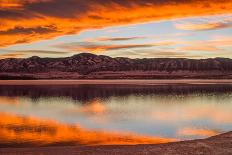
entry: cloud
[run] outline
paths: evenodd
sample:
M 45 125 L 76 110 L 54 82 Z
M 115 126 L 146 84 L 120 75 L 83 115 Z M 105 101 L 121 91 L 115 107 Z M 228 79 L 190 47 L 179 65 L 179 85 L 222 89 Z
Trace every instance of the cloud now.
M 21 43 L 29 43 L 35 41 L 47 39 L 69 34 L 76 34 L 83 30 L 100 28 L 121 25 L 139 23 L 145 22 L 179 18 L 184 17 L 200 16 L 205 15 L 232 13 L 232 2 L 227 0 L 198 0 L 194 1 L 190 0 L 142 0 L 122 0 L 91 0 L 87 1 L 79 0 L 0 0 L 0 16 L 1 20 L 0 29 L 0 46 L 6 46 Z
M 228 28 L 232 27 L 232 15 L 227 15 L 223 16 L 215 16 L 211 17 L 197 18 L 191 18 L 193 19 L 179 21 L 175 23 L 174 24 L 177 29 L 185 30 L 196 31 L 211 30 L 215 30 L 219 29 Z
M 218 39 L 217 39 L 205 41 L 199 42 L 202 43 L 204 44 L 204 43 L 209 46 L 231 46 L 232 44 L 232 37 L 230 38 L 226 38 L 222 39 L 224 38 Z
M 125 41 L 132 40 L 141 39 L 145 37 L 99 37 L 101 38 L 96 38 L 95 41 Z
M 88 38 L 84 39 L 84 41 L 89 42 L 112 42 L 127 41 L 141 39 L 147 38 L 145 37 L 109 37 L 101 36 L 103 37 L 92 38 Z
M 133 50 L 135 51 L 130 51 L 114 52 L 115 53 L 108 52 L 107 54 L 114 57 L 119 57 L 124 56 L 122 57 L 139 58 L 145 58 L 143 57 L 150 58 L 165 58 L 169 57 L 176 58 L 187 58 L 185 57 L 192 58 L 201 58 L 202 56 L 196 54 L 194 55 L 187 52 L 181 52 L 174 49 L 170 50 L 157 50 L 151 49 L 153 50 L 138 49 Z
M 23 53 L 16 52 L 14 53 L 0 54 L 0 59 L 11 58 L 19 58 L 27 56 L 25 55 L 27 54 Z
M 19 0 L 1 0 L 0 3 L 0 8 L 3 9 L 3 8 L 8 9 L 17 8 L 21 8 L 22 6 L 22 5 Z
M 214 38 L 212 38 L 208 40 L 190 41 L 192 42 L 185 41 L 181 42 L 185 45 L 182 47 L 177 48 L 177 50 L 184 51 L 196 51 L 213 52 L 220 52 L 221 55 L 223 53 L 221 52 L 226 52 L 226 51 L 225 47 L 229 47 L 232 46 L 232 37 L 216 37 L 216 39 Z
M 181 48 L 180 49 L 180 50 L 189 51 L 200 51 L 215 52 L 221 51 L 223 50 L 218 48 L 218 47 L 213 46 L 209 46 L 205 45 L 207 46 L 201 45 L 194 45 L 192 46 L 185 46 Z
M 43 26 L 45 27 L 37 26 L 39 27 L 30 28 L 18 27 L 14 27 L 14 28 L 3 31 L 0 31 L 0 35 L 11 35 L 24 34 L 28 34 L 28 35 L 37 33 L 38 34 L 45 34 L 49 33 L 56 32 L 56 28 L 52 26 Z
M 29 50 L 15 51 L 7 50 L 5 51 L 9 53 L 6 53 L 0 54 L 0 59 L 11 58 L 23 58 L 31 56 L 34 56 L 36 52 L 36 55 L 46 56 L 50 56 L 52 55 L 56 56 L 66 54 L 69 52 L 56 51 L 52 51 L 38 50 Z
M 183 24 L 175 24 L 176 28 L 184 30 L 198 31 L 205 30 L 212 30 L 226 28 L 232 27 L 232 23 L 209 23 L 197 24 L 189 23 L 185 23 Z
M 150 44 L 135 44 L 119 45 L 106 45 L 96 44 L 92 43 L 94 44 L 80 45 L 75 45 L 69 44 L 61 46 L 65 49 L 67 49 L 73 51 L 80 51 L 96 53 L 100 52 L 114 50 L 127 49 L 144 48 L 151 47 L 154 45 Z
M 34 53 L 41 54 L 56 55 L 62 54 L 60 55 L 65 54 L 69 53 L 68 52 L 58 51 L 52 51 L 38 50 L 24 50 L 22 51 L 18 51 L 16 52 L 21 52 L 29 54 L 36 54 Z
M 86 52 L 97 53 L 107 51 L 118 50 L 125 49 L 123 50 L 130 49 L 147 48 L 155 46 L 160 46 L 176 44 L 173 42 L 161 42 L 146 44 L 106 44 L 95 42 L 87 41 L 85 42 L 77 42 L 61 44 L 59 45 L 55 45 L 56 48 L 62 48 L 71 51 Z M 122 40 L 120 39 L 116 38 L 118 39 L 116 40 Z

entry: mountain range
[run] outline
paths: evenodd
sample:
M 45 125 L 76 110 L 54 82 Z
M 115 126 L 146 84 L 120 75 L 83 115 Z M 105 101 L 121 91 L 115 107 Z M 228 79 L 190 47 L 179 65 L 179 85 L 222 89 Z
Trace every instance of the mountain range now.
M 218 58 L 198 59 L 176 58 L 147 58 L 135 59 L 120 57 L 113 58 L 108 56 L 91 54 L 89 53 L 81 53 L 70 57 L 58 58 L 42 58 L 35 56 L 28 58 L 9 58 L 0 60 L 0 79 L 186 79 L 232 79 L 232 59 L 228 58 Z

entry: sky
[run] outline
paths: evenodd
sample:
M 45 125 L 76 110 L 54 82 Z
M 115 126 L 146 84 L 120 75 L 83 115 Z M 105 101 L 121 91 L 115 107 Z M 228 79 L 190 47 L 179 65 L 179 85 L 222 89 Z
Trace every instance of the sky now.
M 65 57 L 84 52 L 115 57 L 145 58 L 158 57 L 180 57 L 198 59 L 204 58 L 225 57 L 232 58 L 232 1 L 228 0 L 129 0 L 90 0 L 86 1 L 82 0 L 0 0 L 0 59 L 9 58 L 24 58 L 33 56 L 48 57 Z

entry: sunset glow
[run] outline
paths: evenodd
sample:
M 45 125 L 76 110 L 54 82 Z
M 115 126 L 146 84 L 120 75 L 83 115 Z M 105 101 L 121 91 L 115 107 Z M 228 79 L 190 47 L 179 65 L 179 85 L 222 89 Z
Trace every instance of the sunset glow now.
M 74 154 L 120 154 L 136 155 L 141 154 L 210 154 L 227 154 L 232 152 L 232 16 L 232 0 L 0 0 L 0 154 Z
M 0 16 L 1 20 L 0 27 L 0 58 L 12 58 L 29 57 L 35 55 L 45 57 L 64 57 L 83 52 L 88 52 L 112 56 L 139 57 L 183 57 L 194 58 L 217 57 L 232 57 L 231 52 L 231 33 L 232 19 L 231 15 L 232 11 L 232 2 L 227 0 L 199 0 L 193 1 L 189 0 L 185 1 L 169 0 L 165 1 L 157 0 L 133 1 L 129 0 L 121 1 L 110 0 L 102 2 L 101 0 L 94 1 L 70 0 L 0 0 Z M 199 42 L 206 42 L 202 48 L 197 46 Z M 220 46 L 215 42 L 221 42 Z

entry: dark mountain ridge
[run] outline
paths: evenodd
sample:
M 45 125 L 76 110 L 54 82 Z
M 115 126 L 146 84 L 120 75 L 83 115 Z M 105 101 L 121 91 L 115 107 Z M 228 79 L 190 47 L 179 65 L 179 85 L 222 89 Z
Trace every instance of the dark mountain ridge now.
M 0 78 L 3 79 L 18 79 L 22 78 L 35 79 L 55 79 L 59 78 L 64 79 L 94 79 L 92 78 L 101 79 L 109 79 L 126 78 L 130 79 L 132 78 L 136 79 L 141 78 L 147 79 L 186 78 L 232 78 L 232 59 L 226 58 L 193 59 L 181 58 L 151 58 L 133 59 L 121 57 L 112 58 L 112 57 L 101 55 L 96 55 L 88 53 L 82 53 L 70 57 L 58 58 L 42 58 L 35 56 L 28 58 L 12 58 L 4 59 L 0 60 Z

